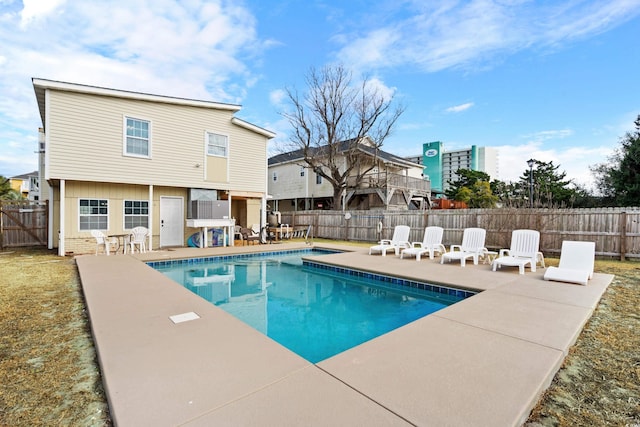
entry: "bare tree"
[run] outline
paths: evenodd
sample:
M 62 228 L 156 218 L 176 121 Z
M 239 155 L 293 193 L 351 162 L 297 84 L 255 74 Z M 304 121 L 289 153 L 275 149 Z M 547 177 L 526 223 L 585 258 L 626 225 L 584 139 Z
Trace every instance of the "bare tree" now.
M 393 126 L 404 111 L 404 106 L 393 106 L 393 95 L 386 96 L 374 82 L 365 77 L 359 85 L 353 86 L 352 75 L 343 65 L 325 67 L 318 71 L 312 67 L 306 77 L 307 92 L 301 97 L 295 89 L 286 88 L 287 95 L 292 107 L 289 111 L 281 113 L 289 122 L 293 129 L 290 139 L 290 148 L 301 151 L 304 165 L 331 183 L 333 187 L 333 209 L 339 209 L 341 198 L 349 177 L 352 185 L 356 185 L 362 180 L 363 176 L 377 165 L 377 154 L 384 141 L 391 133 Z M 366 144 L 367 152 L 373 152 L 374 160 L 363 163 L 363 144 Z

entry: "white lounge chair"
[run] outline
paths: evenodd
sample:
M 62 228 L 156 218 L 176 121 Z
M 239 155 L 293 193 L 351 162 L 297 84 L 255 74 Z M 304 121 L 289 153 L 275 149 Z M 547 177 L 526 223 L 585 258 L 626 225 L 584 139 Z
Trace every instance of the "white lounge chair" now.
M 555 267 L 551 266 L 547 268 L 544 276 L 544 280 L 549 280 L 587 285 L 588 280 L 593 277 L 595 254 L 595 242 L 563 241 L 562 244 L 559 266 Z
M 422 242 L 412 242 L 410 247 L 401 251 L 400 255 L 401 259 L 405 256 L 415 256 L 416 261 L 420 261 L 422 255 L 428 252 L 430 260 L 434 258 L 434 252 L 437 252 L 441 254 L 446 252 L 445 246 L 441 243 L 444 229 L 442 227 L 434 226 L 429 226 L 425 228 L 424 238 Z
M 382 256 L 385 256 L 387 251 L 394 250 L 396 256 L 399 255 L 401 249 L 405 249 L 410 247 L 409 237 L 410 233 L 410 226 L 399 225 L 394 228 L 392 239 L 383 239 L 377 245 L 370 247 L 369 252 L 370 255 L 375 252 L 381 252 Z
M 139 252 L 142 253 L 146 252 L 146 241 L 149 230 L 145 227 L 139 226 L 141 227 L 136 227 L 131 230 L 131 236 L 129 241 L 131 253 L 135 253 L 135 248 L 138 247 Z
M 481 228 L 466 228 L 463 232 L 463 237 L 461 245 L 451 245 L 449 252 L 443 253 L 441 260 L 441 265 L 446 261 L 457 260 L 459 259 L 463 268 L 467 258 L 473 258 L 474 264 L 477 265 L 479 257 L 483 255 L 486 250 L 485 245 L 486 230 Z
M 519 274 L 524 274 L 526 265 L 528 264 L 532 272 L 536 272 L 536 267 L 538 255 L 540 234 L 537 230 L 531 230 L 522 229 L 520 230 L 513 230 L 509 249 L 501 249 L 497 258 L 492 261 L 492 269 L 494 272 L 498 268 L 504 266 L 517 266 L 519 269 Z
M 117 250 L 117 246 L 118 242 L 117 239 L 107 237 L 102 231 L 96 230 L 91 230 L 91 234 L 96 240 L 96 251 L 95 255 L 98 255 L 100 247 L 102 248 L 107 256 L 110 255 L 111 247 L 115 247 L 114 251 Z

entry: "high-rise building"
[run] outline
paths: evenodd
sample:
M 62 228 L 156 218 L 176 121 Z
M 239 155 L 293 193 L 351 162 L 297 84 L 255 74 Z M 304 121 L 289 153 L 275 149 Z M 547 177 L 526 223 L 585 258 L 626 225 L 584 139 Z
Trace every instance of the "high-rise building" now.
M 439 141 L 423 143 L 422 155 L 416 156 L 412 156 L 407 159 L 423 165 L 423 174 L 430 179 L 432 192 L 436 193 L 445 191 L 450 187 L 449 182 L 455 182 L 458 178 L 456 172 L 460 169 L 466 169 L 484 172 L 488 174 L 492 180 L 498 179 L 498 153 L 497 149 L 490 147 L 480 147 L 473 145 L 469 148 L 447 151 L 444 150 L 444 144 Z

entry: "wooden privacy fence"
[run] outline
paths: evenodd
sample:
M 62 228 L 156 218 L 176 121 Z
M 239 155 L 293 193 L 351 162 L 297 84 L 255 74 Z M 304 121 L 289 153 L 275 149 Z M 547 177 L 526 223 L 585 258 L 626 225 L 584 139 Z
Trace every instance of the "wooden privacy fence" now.
M 486 245 L 490 249 L 509 248 L 511 231 L 515 229 L 533 229 L 541 232 L 540 249 L 546 254 L 559 254 L 563 240 L 592 241 L 596 242 L 596 255 L 624 258 L 640 258 L 640 207 L 628 208 L 558 209 L 517 209 L 513 208 L 412 211 L 383 211 L 379 210 L 347 211 L 313 211 L 281 212 L 281 222 L 294 226 L 312 226 L 314 237 L 342 240 L 365 241 L 373 242 L 385 238 L 391 238 L 395 225 L 409 225 L 411 229 L 411 241 L 422 241 L 424 228 L 431 225 L 444 227 L 443 243 L 447 246 L 461 243 L 463 230 L 469 227 L 479 227 L 487 230 Z
M 0 200 L 0 249 L 15 247 L 38 246 L 47 246 L 48 237 L 47 233 L 48 229 L 48 202 L 41 203 L 20 200 L 16 201 L 10 200 Z

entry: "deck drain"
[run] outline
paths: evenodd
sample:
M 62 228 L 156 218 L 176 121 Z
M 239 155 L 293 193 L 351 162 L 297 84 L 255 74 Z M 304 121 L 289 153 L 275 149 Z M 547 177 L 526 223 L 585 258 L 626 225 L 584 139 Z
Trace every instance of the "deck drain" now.
M 189 321 L 198 319 L 201 317 L 194 312 L 188 312 L 186 313 L 178 314 L 170 316 L 169 317 L 171 321 L 175 324 Z

